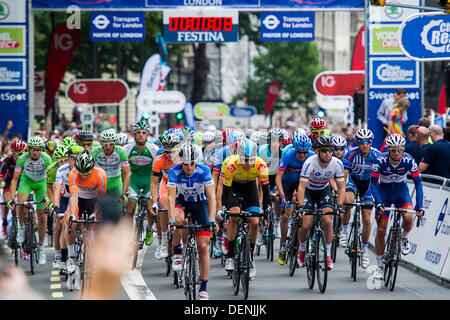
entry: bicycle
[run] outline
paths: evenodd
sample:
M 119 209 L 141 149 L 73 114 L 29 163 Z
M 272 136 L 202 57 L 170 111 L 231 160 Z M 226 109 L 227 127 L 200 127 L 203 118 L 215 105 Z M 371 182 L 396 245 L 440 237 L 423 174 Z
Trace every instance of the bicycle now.
M 143 244 L 145 240 L 146 232 L 144 226 L 144 222 L 146 217 L 146 213 L 145 198 L 143 194 L 139 192 L 138 199 L 138 211 L 135 216 L 134 241 L 132 255 L 132 270 L 136 268 L 138 253 L 143 247 Z
M 320 293 L 324 293 L 327 285 L 327 274 L 328 270 L 327 265 L 327 252 L 324 232 L 321 226 L 320 221 L 321 216 L 328 215 L 334 215 L 336 211 L 328 212 L 323 212 L 322 209 L 317 209 L 317 206 L 312 210 L 301 209 L 298 211 L 304 215 L 313 215 L 313 222 L 307 242 L 305 257 L 305 261 L 307 273 L 307 279 L 310 290 L 314 288 L 315 278 L 317 275 L 317 281 Z
M 239 285 L 241 284 L 244 297 L 244 301 L 248 299 L 249 287 L 250 257 L 250 242 L 248 232 L 248 224 L 247 219 L 253 217 L 260 217 L 264 215 L 260 213 L 254 213 L 243 211 L 236 213 L 231 213 L 227 210 L 224 212 L 226 217 L 239 217 L 237 228 L 235 256 L 234 259 L 234 269 L 232 272 L 233 292 L 235 296 L 239 293 Z
M 402 216 L 400 212 L 403 212 L 415 214 L 417 212 L 414 210 L 398 208 L 385 208 L 385 211 L 394 211 L 395 213 L 394 219 L 388 235 L 386 248 L 383 255 L 384 269 L 384 283 L 385 287 L 389 287 L 390 291 L 394 290 L 398 270 L 398 266 L 401 260 L 401 241 L 400 237 L 401 231 L 401 226 L 400 221 Z M 421 218 L 418 218 L 416 227 L 419 227 Z M 379 222 L 382 216 L 380 213 L 378 220 Z
M 14 256 L 14 261 L 16 266 L 18 265 L 19 261 L 19 253 L 21 253 L 21 247 L 17 242 L 16 238 L 17 238 L 18 223 L 16 210 L 14 210 L 8 209 L 11 214 L 11 226 L 10 233 L 8 237 L 7 242 L 9 247 L 12 251 L 12 255 Z M 0 205 L 5 205 L 8 203 L 6 202 L 1 202 Z
M 362 236 L 361 233 L 361 207 L 373 206 L 373 204 L 368 202 L 361 202 L 359 192 L 356 192 L 355 198 L 355 202 L 349 203 L 344 203 L 344 205 L 350 206 L 354 206 L 355 208 L 349 236 L 349 243 L 345 251 L 349 258 L 349 263 L 351 267 L 351 279 L 356 282 L 357 266 L 361 265 Z
M 331 249 L 331 258 L 333 262 L 336 262 L 336 257 L 337 249 L 339 246 L 340 232 L 342 221 L 340 216 L 334 215 L 333 218 L 333 237 Z M 332 195 L 333 200 L 333 204 L 337 204 L 337 192 L 333 192 L 333 197 Z
M 69 226 L 68 230 L 71 234 L 72 227 L 72 223 L 82 224 L 84 229 L 80 230 L 77 227 L 77 239 L 76 258 L 77 266 L 80 270 L 81 290 L 81 297 L 82 299 L 89 287 L 90 278 L 91 278 L 93 270 L 91 270 L 89 263 L 89 248 L 88 243 L 93 239 L 92 228 L 90 228 L 90 224 L 99 223 L 102 221 L 95 220 L 95 214 L 89 214 L 86 212 L 84 212 L 79 216 L 83 219 L 75 219 L 71 216 L 69 219 Z
M 174 225 L 178 229 L 188 229 L 188 239 L 186 244 L 183 250 L 183 255 L 181 277 L 184 289 L 184 293 L 187 300 L 198 300 L 199 294 L 199 290 L 201 282 L 200 279 L 199 256 L 197 248 L 196 232 L 205 228 L 210 228 L 210 225 L 206 225 L 192 224 L 191 214 L 187 213 L 188 221 L 188 225 Z
M 273 210 L 263 219 L 267 222 L 267 226 L 263 223 L 265 222 L 261 220 L 260 228 L 265 231 L 262 235 L 262 244 L 255 246 L 256 250 L 256 255 L 259 256 L 260 254 L 260 248 L 263 244 L 266 248 L 266 259 L 273 262 L 274 252 L 274 242 L 276 237 L 275 232 L 275 223 L 274 212 Z M 273 192 L 272 197 L 279 195 Z
M 299 246 L 299 242 L 298 231 L 302 225 L 302 218 L 294 211 L 290 226 L 286 244 L 286 249 L 287 255 L 286 260 L 288 261 L 289 271 L 289 276 L 293 278 L 295 271 L 298 267 L 297 257 Z

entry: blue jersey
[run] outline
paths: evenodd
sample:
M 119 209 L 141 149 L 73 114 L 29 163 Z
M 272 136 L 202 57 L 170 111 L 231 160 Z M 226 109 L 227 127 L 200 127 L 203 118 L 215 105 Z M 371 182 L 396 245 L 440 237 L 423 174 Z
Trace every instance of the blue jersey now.
M 222 165 L 223 161 L 229 156 L 232 155 L 231 151 L 229 146 L 225 146 L 218 150 L 215 154 L 214 164 L 213 167 L 213 171 L 217 171 L 220 172 Z
M 189 176 L 185 174 L 181 167 L 181 164 L 177 164 L 169 170 L 167 186 L 170 187 L 176 187 L 177 191 L 177 199 L 180 195 L 184 197 L 184 201 L 190 202 L 194 202 L 206 200 L 206 196 L 205 187 L 213 184 L 213 182 L 210 169 L 206 166 L 202 164 L 197 164 L 193 174 Z
M 372 193 L 375 199 L 376 204 L 383 203 L 387 205 L 395 204 L 397 207 L 401 207 L 411 202 L 407 185 L 407 174 L 410 172 L 416 187 L 416 207 L 423 208 L 423 190 L 420 178 L 417 164 L 410 154 L 404 152 L 400 162 L 397 166 L 393 166 L 390 162 L 388 153 L 384 153 L 374 161 L 372 171 Z
M 365 159 L 360 153 L 358 146 L 347 151 L 343 157 L 343 161 L 344 169 L 349 170 L 352 176 L 359 180 L 370 180 L 372 172 L 372 166 L 374 162 L 381 154 L 376 148 L 371 147 L 368 155 Z
M 287 151 L 283 153 L 282 158 L 279 165 L 279 170 L 284 172 L 284 176 L 283 174 L 282 180 L 289 182 L 299 182 L 302 169 L 304 163 L 307 159 L 315 154 L 313 151 L 309 150 L 308 154 L 304 161 L 300 161 L 297 157 L 296 149 L 292 148 Z

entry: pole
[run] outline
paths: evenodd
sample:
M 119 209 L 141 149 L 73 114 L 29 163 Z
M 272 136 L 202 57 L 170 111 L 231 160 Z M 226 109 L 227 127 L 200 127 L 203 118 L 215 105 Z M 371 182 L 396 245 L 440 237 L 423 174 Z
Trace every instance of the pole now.
M 121 57 L 120 46 L 120 42 L 117 42 L 117 78 L 120 79 L 121 67 Z M 120 129 L 120 107 L 119 103 L 116 107 L 116 112 L 117 126 L 117 130 L 119 133 Z

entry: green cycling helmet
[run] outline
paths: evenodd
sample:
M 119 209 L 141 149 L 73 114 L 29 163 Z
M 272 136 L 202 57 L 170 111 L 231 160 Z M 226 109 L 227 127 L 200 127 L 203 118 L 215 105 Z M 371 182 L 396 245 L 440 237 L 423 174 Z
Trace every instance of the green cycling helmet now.
M 139 122 L 138 122 L 134 125 L 133 130 L 135 133 L 138 130 L 146 130 L 148 133 L 150 128 L 149 126 L 145 121 L 141 121 Z
M 42 138 L 38 136 L 33 136 L 29 138 L 27 142 L 28 147 L 44 147 L 44 142 Z
M 100 141 L 114 141 L 114 143 L 117 139 L 117 135 L 114 130 L 115 129 L 107 129 L 103 131 L 102 132 L 100 137 Z
M 84 150 L 84 148 L 80 146 L 76 145 L 71 145 L 73 146 L 68 147 L 68 156 L 72 155 L 73 154 L 79 154 L 83 152 Z
M 76 142 L 72 137 L 69 136 L 67 136 L 62 140 L 61 145 L 68 147 L 70 147 L 78 144 Z
M 56 161 L 64 159 L 68 157 L 68 153 L 69 147 L 63 146 L 65 145 L 59 145 L 55 150 L 52 159 L 54 161 Z

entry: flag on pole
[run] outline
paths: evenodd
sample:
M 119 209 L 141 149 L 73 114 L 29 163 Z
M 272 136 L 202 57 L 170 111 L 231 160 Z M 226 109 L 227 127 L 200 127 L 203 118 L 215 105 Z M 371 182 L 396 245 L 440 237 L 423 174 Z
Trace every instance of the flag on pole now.
M 266 100 L 265 116 L 267 117 L 267 116 L 272 110 L 274 104 L 280 92 L 281 88 L 280 82 L 274 81 L 269 84 L 267 91 Z

